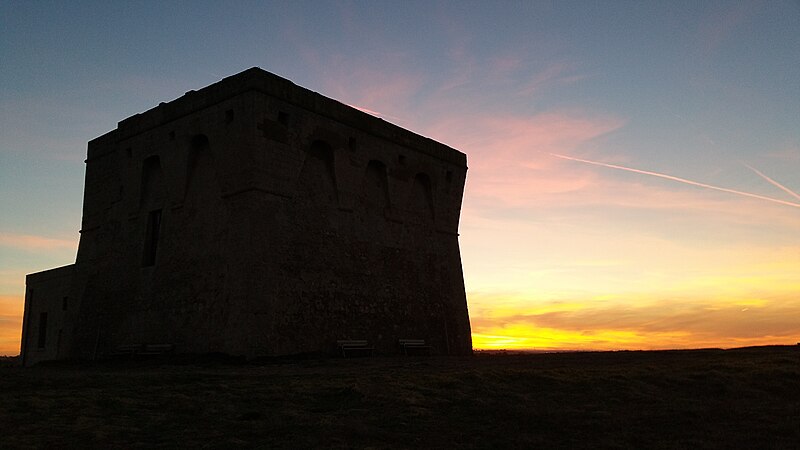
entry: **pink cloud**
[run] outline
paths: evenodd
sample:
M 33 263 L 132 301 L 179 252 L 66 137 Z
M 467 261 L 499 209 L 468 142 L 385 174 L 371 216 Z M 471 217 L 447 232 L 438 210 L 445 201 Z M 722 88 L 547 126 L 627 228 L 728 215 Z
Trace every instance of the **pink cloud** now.
M 699 36 L 698 41 L 702 54 L 707 55 L 713 52 L 743 23 L 756 14 L 758 10 L 762 9 L 764 2 L 744 2 L 725 4 L 731 6 L 728 10 L 721 14 L 710 17 L 703 21 L 701 26 L 698 32 Z
M 570 151 L 596 138 L 613 131 L 624 125 L 624 120 L 611 117 L 589 117 L 575 113 L 545 113 L 527 117 L 508 115 L 500 117 L 492 116 L 481 116 L 452 118 L 430 125 L 427 134 L 440 141 L 447 142 L 468 154 L 470 169 L 468 187 L 469 202 L 487 201 L 497 206 L 520 206 L 537 204 L 537 198 L 550 194 L 569 192 L 585 189 L 596 181 L 597 176 L 590 171 L 573 171 L 569 173 L 559 170 L 559 162 L 548 156 L 547 152 L 559 149 Z
M 499 56 L 491 59 L 489 66 L 491 67 L 491 73 L 496 77 L 504 76 L 517 71 L 523 66 L 524 60 L 516 55 L 507 55 L 503 56 Z
M 478 61 L 466 51 L 469 43 L 456 23 L 452 31 L 451 56 L 454 66 L 452 77 L 432 83 L 432 79 L 423 72 L 408 71 L 414 59 L 402 52 L 389 52 L 379 61 L 345 61 L 333 54 L 316 60 L 326 72 L 324 93 L 346 102 L 367 113 L 387 119 L 467 153 L 470 169 L 465 200 L 465 214 L 473 214 L 482 209 L 488 214 L 507 208 L 562 208 L 594 206 L 690 211 L 725 214 L 740 222 L 758 222 L 776 216 L 775 210 L 748 201 L 669 185 L 668 181 L 644 180 L 636 176 L 621 176 L 596 167 L 580 167 L 580 163 L 557 160 L 546 153 L 574 155 L 615 164 L 637 166 L 622 154 L 594 156 L 586 152 L 606 135 L 623 127 L 627 120 L 612 115 L 587 112 L 579 109 L 552 111 L 535 114 L 511 111 L 501 107 L 516 91 L 513 83 L 527 68 L 525 60 L 512 52 L 486 61 Z M 535 93 L 561 83 L 574 81 L 574 62 L 556 61 L 545 66 L 516 88 Z M 490 97 L 483 91 L 466 95 L 452 87 L 464 83 L 478 83 L 499 88 Z M 758 219 L 747 210 L 767 212 Z M 776 218 L 777 222 L 797 222 L 789 217 Z
M 508 165 L 533 164 L 545 167 L 553 164 L 547 153 L 557 151 L 570 151 L 595 138 L 613 131 L 624 125 L 625 121 L 614 117 L 587 117 L 579 113 L 550 112 L 527 116 L 506 114 L 502 116 L 488 115 L 464 115 L 443 120 L 427 127 L 427 133 L 436 139 L 447 142 L 464 151 L 470 156 L 472 166 L 479 163 L 483 170 Z
M 787 145 L 785 148 L 772 152 L 767 153 L 766 155 L 768 158 L 786 162 L 800 162 L 800 145 Z
M 411 106 L 411 102 L 423 84 L 423 77 L 416 74 L 380 69 L 374 69 L 368 66 L 358 67 L 349 67 L 350 62 L 338 61 L 326 64 L 327 74 L 323 82 L 322 94 L 335 98 L 340 101 L 370 114 L 388 118 L 402 126 L 408 126 L 403 118 L 408 116 L 408 112 L 416 109 Z M 408 57 L 402 54 L 387 55 L 386 67 L 392 67 Z
M 354 103 L 361 105 L 388 106 L 396 107 L 398 103 L 405 105 L 418 91 L 422 83 L 421 76 L 401 73 L 388 74 L 384 72 L 370 69 L 362 68 L 350 72 L 347 81 L 341 81 L 336 82 L 341 93 L 348 97 L 354 97 L 360 100 Z M 399 55 L 397 59 L 403 59 Z
M 570 64 L 565 62 L 559 62 L 550 65 L 543 70 L 537 73 L 526 83 L 522 87 L 519 91 L 519 95 L 526 95 L 537 94 L 541 90 L 547 87 L 555 85 L 561 85 L 574 83 L 585 78 L 585 75 L 565 75 L 574 69 L 574 64 Z

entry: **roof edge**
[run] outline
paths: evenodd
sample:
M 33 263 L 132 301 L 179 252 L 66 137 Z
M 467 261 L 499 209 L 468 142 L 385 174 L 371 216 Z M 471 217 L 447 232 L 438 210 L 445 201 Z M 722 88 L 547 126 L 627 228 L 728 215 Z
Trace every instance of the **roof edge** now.
M 298 85 L 289 80 L 257 67 L 253 67 L 239 73 L 226 77 L 219 81 L 196 91 L 192 90 L 188 91 L 182 96 L 169 102 L 164 102 L 144 112 L 136 114 L 118 122 L 117 128 L 89 141 L 88 159 L 103 155 L 100 147 L 123 140 L 246 92 L 255 90 L 289 103 L 306 110 L 324 116 L 374 135 L 417 150 L 434 157 L 456 164 L 466 166 L 466 155 L 458 150 L 347 105 L 341 102 Z

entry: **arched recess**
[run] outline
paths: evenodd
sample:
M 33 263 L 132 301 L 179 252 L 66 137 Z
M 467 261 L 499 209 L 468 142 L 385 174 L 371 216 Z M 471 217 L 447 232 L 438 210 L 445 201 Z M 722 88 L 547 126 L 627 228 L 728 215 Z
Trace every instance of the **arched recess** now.
M 142 166 L 142 171 L 140 195 L 140 208 L 151 209 L 154 207 L 163 205 L 166 199 L 166 194 L 163 173 L 161 167 L 160 160 L 157 155 L 152 155 L 144 160 Z
M 217 179 L 217 170 L 213 156 L 210 149 L 209 141 L 206 135 L 202 134 L 198 134 L 192 138 L 187 156 L 185 194 L 185 198 L 189 200 L 210 201 L 220 196 L 219 185 Z
M 424 173 L 417 173 L 414 178 L 412 188 L 410 210 L 420 217 L 429 220 L 433 220 L 434 216 L 434 210 L 432 192 L 432 184 L 429 176 Z
M 370 160 L 366 168 L 363 180 L 362 189 L 365 208 L 370 212 L 383 213 L 390 204 L 388 185 L 388 181 L 386 165 L 380 161 L 376 160 Z
M 320 140 L 315 140 L 312 144 L 307 152 L 299 180 L 299 192 L 302 197 L 309 199 L 314 203 L 321 204 L 328 204 L 333 205 L 338 203 L 338 198 L 334 165 L 334 152 L 331 146 L 327 143 Z

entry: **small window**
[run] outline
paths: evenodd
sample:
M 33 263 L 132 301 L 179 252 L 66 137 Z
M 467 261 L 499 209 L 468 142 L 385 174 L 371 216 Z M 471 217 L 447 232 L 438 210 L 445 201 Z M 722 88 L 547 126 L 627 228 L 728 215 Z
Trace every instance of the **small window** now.
M 67 311 L 68 309 L 68 297 L 63 297 L 62 300 L 62 311 Z
M 152 266 L 155 264 L 161 224 L 161 210 L 150 211 L 148 215 L 144 249 L 142 267 L 147 267 Z
M 47 328 L 48 312 L 41 312 L 39 318 L 39 326 L 38 341 L 37 345 L 38 349 L 44 349 L 46 345 L 47 333 Z
M 288 126 L 289 120 L 289 114 L 283 111 L 280 111 L 278 115 L 278 122 L 279 122 L 285 126 Z
M 175 140 L 175 133 L 174 131 L 170 131 L 169 134 L 169 140 Z
M 231 123 L 234 119 L 234 110 L 232 109 L 228 109 L 230 110 L 226 110 L 225 115 L 225 122 L 227 123 Z

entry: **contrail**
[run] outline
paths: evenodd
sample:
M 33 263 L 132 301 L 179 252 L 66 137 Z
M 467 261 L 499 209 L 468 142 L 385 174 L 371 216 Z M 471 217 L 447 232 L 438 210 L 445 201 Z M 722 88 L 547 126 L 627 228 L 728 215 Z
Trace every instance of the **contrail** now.
M 743 165 L 751 170 L 757 174 L 770 183 L 789 194 L 796 198 L 800 200 L 800 195 L 776 181 L 761 172 L 753 167 L 743 162 L 742 163 Z
M 781 204 L 798 208 L 800 208 L 800 203 L 796 203 L 773 198 L 736 190 L 711 185 L 669 175 L 626 167 L 567 156 L 553 153 L 549 153 L 550 155 L 558 158 L 580 162 L 610 168 L 649 175 L 696 186 L 734 194 Z

